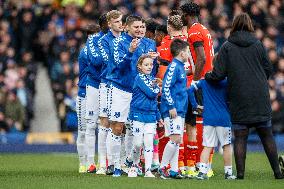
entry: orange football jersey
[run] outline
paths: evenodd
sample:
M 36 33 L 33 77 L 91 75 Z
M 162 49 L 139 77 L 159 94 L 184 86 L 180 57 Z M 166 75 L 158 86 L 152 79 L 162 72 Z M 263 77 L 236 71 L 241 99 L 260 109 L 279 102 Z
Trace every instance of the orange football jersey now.
M 194 66 L 196 63 L 197 56 L 194 47 L 196 45 L 203 44 L 205 54 L 206 58 L 206 62 L 204 66 L 203 70 L 201 74 L 201 78 L 203 78 L 207 72 L 212 70 L 212 63 L 214 55 L 214 50 L 212 38 L 207 28 L 201 24 L 199 23 L 194 23 L 188 30 L 188 41 L 190 45 L 190 49 L 191 55 L 190 62 L 191 66 Z

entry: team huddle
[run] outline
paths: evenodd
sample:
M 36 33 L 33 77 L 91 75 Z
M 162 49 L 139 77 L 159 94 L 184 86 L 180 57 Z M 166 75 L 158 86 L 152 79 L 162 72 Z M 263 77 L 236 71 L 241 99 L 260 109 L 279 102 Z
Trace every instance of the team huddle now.
M 180 179 L 187 178 L 207 179 L 214 175 L 211 165 L 214 149 L 219 143 L 223 150 L 225 179 L 235 179 L 232 168 L 231 129 L 230 115 L 226 103 L 226 79 L 216 84 L 210 84 L 203 79 L 206 73 L 212 70 L 214 55 L 213 43 L 208 29 L 198 22 L 200 7 L 194 3 L 186 3 L 177 10 L 173 10 L 168 17 L 167 26 L 159 25 L 152 33 L 147 29 L 145 20 L 138 15 L 128 15 L 125 20 L 121 12 L 113 10 L 101 16 L 99 20 L 99 26 L 95 25 L 89 26 L 87 31 L 88 37 L 85 45 L 80 52 L 78 60 L 80 73 L 79 77 L 77 102 L 78 130 L 77 147 L 79 158 L 79 173 L 95 173 L 99 175 L 113 175 L 113 177 L 119 177 L 123 174 L 133 177 L 142 176 L 155 178 L 154 171 L 163 179 L 172 178 Z M 98 124 L 98 164 L 95 163 L 96 129 Z

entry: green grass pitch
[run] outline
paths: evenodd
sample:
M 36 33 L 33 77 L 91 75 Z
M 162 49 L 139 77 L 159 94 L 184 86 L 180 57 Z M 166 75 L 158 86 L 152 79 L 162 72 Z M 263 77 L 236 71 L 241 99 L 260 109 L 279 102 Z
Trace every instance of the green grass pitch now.
M 243 189 L 248 188 L 259 189 L 263 188 L 267 189 L 272 188 L 279 189 L 284 187 L 284 180 L 275 180 L 265 155 L 264 153 L 249 153 L 247 157 L 246 176 L 245 180 L 224 180 L 223 171 L 223 163 L 220 155 L 215 155 L 214 162 L 214 166 L 215 176 L 209 180 L 205 181 L 189 180 L 190 179 L 178 180 L 162 180 L 158 178 L 153 179 L 140 177 L 136 178 L 128 178 L 124 176 L 120 178 L 113 178 L 110 176 L 98 176 L 91 174 L 79 174 L 77 166 L 78 162 L 76 154 L 0 154 L 0 188 L 3 189 L 9 188 L 14 189 L 22 188 L 21 189 L 61 188 L 76 189 L 90 188 L 95 189 L 133 189 L 137 188 L 146 189 L 157 189 L 155 188 L 168 189 L 172 188 L 175 189 L 184 188 L 191 189 L 209 188 L 224 189 Z

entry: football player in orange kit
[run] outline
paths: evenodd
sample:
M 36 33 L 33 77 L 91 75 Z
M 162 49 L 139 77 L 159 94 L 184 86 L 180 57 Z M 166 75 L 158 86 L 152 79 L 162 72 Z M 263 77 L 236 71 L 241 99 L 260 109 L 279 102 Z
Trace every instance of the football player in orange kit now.
M 180 9 L 183 13 L 183 20 L 188 27 L 188 41 L 190 45 L 191 56 L 190 61 L 191 65 L 194 65 L 193 72 L 194 72 L 193 77 L 191 82 L 192 84 L 203 78 L 206 72 L 212 70 L 212 61 L 214 56 L 214 52 L 213 43 L 210 33 L 206 27 L 199 23 L 200 7 L 195 3 L 191 2 L 185 4 L 180 7 Z M 190 166 L 190 171 L 188 176 L 192 177 L 196 175 L 195 170 L 195 164 L 200 161 L 200 155 L 203 149 L 202 142 L 202 130 L 203 132 L 202 117 L 200 116 L 196 116 L 196 129 L 194 126 L 195 119 L 193 115 L 191 106 L 189 106 L 188 111 L 188 115 L 186 119 L 186 122 L 189 127 L 190 138 L 189 145 L 190 149 L 188 166 Z M 213 176 L 213 172 L 211 168 L 207 176 Z M 202 94 L 197 94 L 198 98 L 202 101 Z M 212 152 L 210 160 L 212 162 L 213 153 Z

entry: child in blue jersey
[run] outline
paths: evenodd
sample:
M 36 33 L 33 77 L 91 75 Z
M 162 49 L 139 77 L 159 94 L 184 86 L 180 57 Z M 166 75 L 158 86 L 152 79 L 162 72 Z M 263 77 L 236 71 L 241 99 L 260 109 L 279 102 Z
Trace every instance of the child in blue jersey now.
M 131 156 L 127 159 L 133 159 L 133 165 L 130 169 L 128 173 L 128 177 L 137 177 L 138 172 L 140 169 L 138 165 L 140 161 L 140 155 L 141 149 L 144 143 L 145 170 L 145 177 L 155 177 L 151 172 L 151 167 L 153 156 L 153 142 L 154 136 L 156 132 L 156 126 L 157 122 L 163 124 L 158 108 L 157 99 L 158 94 L 160 91 L 160 89 L 155 78 L 151 76 L 151 74 L 153 67 L 153 60 L 149 54 L 145 54 L 140 56 L 138 60 L 137 67 L 139 72 L 135 79 L 133 90 L 133 94 L 130 106 L 129 118 L 131 122 L 132 131 L 134 136 L 133 145 Z
M 172 62 L 168 67 L 164 77 L 163 84 L 161 102 L 161 113 L 165 123 L 165 135 L 170 137 L 170 139 L 166 145 L 163 154 L 161 163 L 161 167 L 159 171 L 161 178 L 166 179 L 170 177 L 175 178 L 182 178 L 181 174 L 178 171 L 178 165 L 179 145 L 182 141 L 182 137 L 183 135 L 186 110 L 187 110 L 188 98 L 186 90 L 186 86 L 187 80 L 186 73 L 184 67 L 184 63 L 187 62 L 190 55 L 189 48 L 189 44 L 181 39 L 176 39 L 172 41 L 170 48 L 172 54 L 174 58 Z M 170 164 L 171 168 L 168 174 L 167 165 Z
M 203 101 L 204 108 L 203 113 L 203 145 L 204 147 L 200 159 L 199 172 L 196 178 L 201 180 L 208 179 L 207 174 L 209 167 L 208 163 L 209 159 L 210 153 L 214 147 L 217 147 L 219 141 L 223 149 L 224 165 L 225 175 L 225 179 L 233 179 L 237 178 L 233 175 L 232 166 L 232 159 L 231 138 L 231 127 L 230 116 L 227 105 L 227 95 L 226 91 L 227 85 L 227 81 L 226 79 L 222 81 L 217 84 L 209 84 L 206 80 L 202 79 L 191 85 L 188 91 L 189 98 L 191 103 L 194 110 L 193 111 L 201 112 L 200 106 L 197 103 L 194 95 L 194 91 L 202 89 Z

